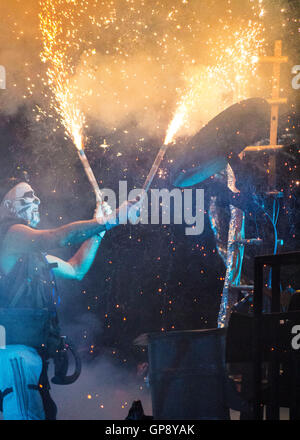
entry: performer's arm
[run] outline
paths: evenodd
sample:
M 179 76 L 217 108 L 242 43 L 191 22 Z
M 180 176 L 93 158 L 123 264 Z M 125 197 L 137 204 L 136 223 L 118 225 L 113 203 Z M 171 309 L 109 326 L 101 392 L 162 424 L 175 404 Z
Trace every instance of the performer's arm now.
M 102 232 L 94 236 L 85 241 L 74 255 L 69 261 L 65 261 L 57 257 L 48 254 L 46 257 L 49 263 L 56 263 L 57 267 L 53 268 L 55 276 L 60 278 L 82 280 L 90 268 L 94 260 L 101 241 L 106 232 Z M 105 202 L 103 203 L 97 203 L 97 205 L 94 214 L 94 218 L 100 218 L 104 215 L 109 216 L 112 212 L 110 206 Z
M 71 246 L 81 244 L 85 241 L 93 236 L 106 230 L 107 226 L 112 227 L 109 223 L 109 219 L 118 219 L 122 211 L 122 217 L 133 202 L 126 202 L 117 210 L 116 214 L 112 214 L 106 217 L 84 221 L 73 222 L 55 229 L 45 230 L 35 230 L 27 226 L 19 224 L 12 226 L 7 233 L 3 242 L 2 254 L 11 255 L 18 255 L 29 252 L 38 251 L 48 251 L 60 247 Z
M 89 270 L 93 262 L 102 239 L 103 238 L 98 235 L 85 241 L 71 259 L 67 261 L 65 261 L 57 257 L 51 255 L 47 255 L 47 261 L 50 263 L 57 263 L 57 267 L 53 269 L 55 276 L 66 279 L 71 279 L 82 280 L 86 274 Z
M 35 230 L 27 226 L 19 224 L 11 227 L 6 235 L 3 245 L 4 249 L 9 253 L 20 253 L 38 251 L 47 251 L 55 248 L 76 245 L 82 243 L 94 235 L 106 230 L 104 222 L 99 224 L 96 220 L 92 220 L 84 221 L 80 221 L 68 224 L 55 229 L 45 230 Z

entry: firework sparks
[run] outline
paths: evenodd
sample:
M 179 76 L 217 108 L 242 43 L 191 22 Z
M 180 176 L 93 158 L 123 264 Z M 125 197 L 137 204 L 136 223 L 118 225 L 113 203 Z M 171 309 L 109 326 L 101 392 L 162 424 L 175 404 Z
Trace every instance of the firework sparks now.
M 83 146 L 82 134 L 86 124 L 85 115 L 100 118 L 106 127 L 114 128 L 118 123 L 132 117 L 150 120 L 146 114 L 153 114 L 153 127 L 163 130 L 163 114 L 167 106 L 174 106 L 174 93 L 176 89 L 179 96 L 173 120 L 167 129 L 170 134 L 178 126 L 177 133 L 189 135 L 227 106 L 249 96 L 255 75 L 258 57 L 263 54 L 264 38 L 264 26 L 261 18 L 265 9 L 262 0 L 249 0 L 247 17 L 239 22 L 235 18 L 234 6 L 230 0 L 221 17 L 215 19 L 214 25 L 201 19 L 197 6 L 187 2 L 178 5 L 163 1 L 146 3 L 142 0 L 127 0 L 125 8 L 123 2 L 116 0 L 106 3 L 95 0 L 40 0 L 40 24 L 43 40 L 42 60 L 47 63 L 47 82 L 53 93 L 54 99 L 52 106 L 60 115 L 63 126 L 78 148 Z M 177 77 L 171 89 L 166 79 L 172 74 L 172 65 L 177 68 Z M 155 74 L 149 79 L 147 70 L 139 68 L 149 63 L 155 66 Z M 153 109 L 158 107 L 162 110 L 154 115 Z M 168 135 L 164 142 L 173 141 Z M 199 37 L 197 53 L 195 45 Z
M 220 31 L 204 40 L 209 55 L 203 64 L 195 54 L 189 54 L 188 45 L 180 34 L 185 29 L 194 36 L 199 22 L 189 9 L 185 9 L 188 19 L 182 22 L 179 9 L 164 2 L 151 6 L 151 12 L 141 0 L 127 0 L 129 8 L 124 9 L 119 1 L 111 1 L 106 9 L 100 8 L 97 0 L 68 0 L 40 1 L 40 27 L 43 39 L 42 61 L 46 63 L 47 83 L 53 94 L 52 108 L 58 112 L 67 135 L 71 138 L 79 151 L 83 150 L 83 131 L 86 125 L 86 119 L 82 109 L 95 112 L 95 105 L 101 105 L 98 98 L 109 96 L 109 105 L 113 112 L 102 112 L 103 118 L 115 113 L 120 116 L 122 105 L 126 116 L 130 114 L 129 107 L 137 105 L 129 96 L 136 87 L 137 72 L 129 72 L 128 62 L 135 53 L 130 47 L 134 44 L 138 52 L 149 37 L 156 46 L 158 56 L 154 58 L 159 62 L 162 72 L 167 69 L 166 60 L 175 53 L 175 63 L 181 67 L 178 76 L 181 86 L 176 88 L 179 98 L 171 121 L 168 126 L 161 152 L 159 156 L 162 161 L 166 146 L 173 142 L 178 135 L 190 135 L 202 125 L 232 103 L 248 97 L 250 78 L 255 76 L 257 61 L 263 50 L 264 38 L 264 29 L 260 19 L 263 10 L 262 1 L 248 0 L 252 11 L 252 18 L 232 26 L 232 10 L 228 9 L 224 17 L 219 19 Z M 99 57 L 93 62 L 92 58 L 97 52 L 93 46 L 100 37 L 105 45 L 105 34 L 112 45 L 104 51 L 106 56 L 113 60 L 113 65 L 98 69 Z M 149 32 L 149 16 L 169 25 L 169 32 L 156 30 Z M 152 94 L 151 85 L 155 87 L 155 82 L 149 82 L 149 89 L 145 92 L 143 113 L 149 113 L 149 98 Z M 92 35 L 89 34 L 87 22 L 98 31 Z M 146 43 L 145 50 L 146 61 L 152 62 L 152 56 L 147 55 L 148 47 Z M 157 76 L 155 80 L 160 82 L 160 87 L 167 88 L 163 83 L 163 79 Z M 148 81 L 143 79 L 143 87 L 148 87 Z M 162 99 L 162 110 L 167 101 Z M 183 2 L 181 8 L 188 8 Z M 160 164 L 155 160 L 155 167 Z M 114 74 L 114 81 L 110 80 Z
M 40 14 L 40 29 L 42 34 L 43 48 L 41 55 L 42 62 L 47 63 L 46 73 L 48 80 L 48 84 L 54 96 L 54 100 L 51 105 L 59 114 L 67 135 L 72 139 L 77 149 L 82 151 L 83 145 L 82 131 L 85 123 L 85 116 L 80 110 L 76 92 L 76 86 L 71 84 L 70 78 L 74 75 L 74 68 L 66 53 L 72 45 L 69 41 L 62 41 L 63 27 L 63 16 L 70 18 L 73 25 L 73 29 L 66 31 L 73 44 L 77 33 L 72 18 L 71 11 L 60 11 L 58 8 L 59 3 L 48 0 L 44 0 L 40 2 L 41 11 Z M 78 3 L 73 0 L 74 7 Z
M 213 95 L 213 88 L 218 87 L 223 90 L 223 95 L 231 92 L 233 101 L 247 98 L 245 91 L 248 81 L 250 65 L 251 67 L 251 73 L 254 77 L 256 70 L 255 65 L 258 59 L 258 54 L 262 49 L 264 39 L 260 36 L 262 32 L 262 26 L 258 23 L 249 21 L 247 29 L 240 29 L 234 33 L 232 45 L 225 46 L 222 39 L 216 47 L 223 50 L 220 55 L 219 51 L 216 56 L 216 64 L 212 66 L 205 66 L 200 72 L 189 77 L 187 81 L 188 85 L 186 92 L 182 94 L 173 117 L 168 126 L 164 142 L 157 155 L 150 171 L 145 181 L 143 188 L 147 191 L 150 186 L 162 160 L 169 144 L 175 141 L 176 136 L 184 125 L 189 129 L 190 128 L 188 122 L 192 112 L 197 111 L 200 107 L 205 105 L 202 98 L 211 99 Z M 216 113 L 223 110 L 226 106 L 226 100 L 224 100 L 216 109 Z M 171 19 L 173 13 L 169 13 L 168 19 Z M 240 85 L 244 85 L 243 89 Z M 205 94 L 209 91 L 208 95 Z
M 83 130 L 85 123 L 85 117 L 80 108 L 78 96 L 79 92 L 75 82 L 71 84 L 71 79 L 75 72 L 72 56 L 67 56 L 67 50 L 74 48 L 78 51 L 78 30 L 75 24 L 75 19 L 76 7 L 83 6 L 87 6 L 88 2 L 74 0 L 54 2 L 50 0 L 44 0 L 40 2 L 41 11 L 40 16 L 40 28 L 43 40 L 43 50 L 41 54 L 41 58 L 48 66 L 46 72 L 48 79 L 48 84 L 54 95 L 54 100 L 52 106 L 60 116 L 67 135 L 71 138 L 78 151 L 79 157 L 95 194 L 97 202 L 102 202 L 102 194 L 98 184 L 84 151 L 83 136 Z M 71 30 L 68 26 L 66 30 L 66 36 L 67 40 L 63 40 L 64 29 L 63 26 L 64 22 L 63 18 L 67 19 L 71 25 Z M 64 8 L 58 9 L 63 4 Z M 94 55 L 94 49 L 90 52 Z M 69 2 L 71 7 L 67 7 Z
M 249 27 L 235 32 L 232 43 L 225 46 L 221 39 L 217 46 L 218 52 L 215 56 L 215 65 L 195 67 L 189 75 L 185 75 L 185 80 L 187 84 L 186 91 L 182 94 L 171 122 L 168 127 L 164 143 L 168 144 L 172 142 L 174 138 L 181 128 L 185 128 L 187 134 L 190 134 L 190 128 L 189 120 L 202 108 L 202 115 L 207 107 L 207 120 L 224 110 L 228 105 L 248 97 L 248 87 L 251 77 L 255 77 L 259 56 L 263 51 L 263 47 L 264 39 L 262 35 L 263 31 L 261 25 L 257 23 L 249 23 Z M 215 111 L 211 111 L 210 101 L 213 101 L 215 105 Z M 222 98 L 217 100 L 217 94 Z M 221 47 L 222 53 L 218 54 Z M 202 121 L 205 123 L 206 119 Z
M 164 142 L 165 146 L 166 145 L 170 144 L 173 140 L 174 137 L 179 129 L 182 125 L 184 123 L 187 112 L 187 106 L 184 102 L 180 104 L 180 105 L 174 116 L 174 117 L 169 125 Z

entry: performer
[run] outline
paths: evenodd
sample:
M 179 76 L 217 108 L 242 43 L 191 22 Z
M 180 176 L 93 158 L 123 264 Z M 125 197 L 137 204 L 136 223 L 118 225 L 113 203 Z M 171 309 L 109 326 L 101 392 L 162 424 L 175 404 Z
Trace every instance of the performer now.
M 47 344 L 46 360 L 53 357 L 61 340 L 55 306 L 57 299 L 55 288 L 55 277 L 82 280 L 92 265 L 101 241 L 106 231 L 117 225 L 121 216 L 127 219 L 133 202 L 124 202 L 114 214 L 106 203 L 97 205 L 93 219 L 71 223 L 55 229 L 45 230 L 36 230 L 40 220 L 39 209 L 40 201 L 29 183 L 21 182 L 12 188 L 5 196 L 0 205 L 0 308 L 10 308 L 48 309 L 50 316 L 50 334 Z M 0 349 L 0 399 L 2 403 L 4 419 L 11 420 L 29 420 L 56 419 L 56 406 L 50 397 L 47 376 L 46 365 L 37 349 L 23 345 L 9 345 L 4 349 Z M 69 261 L 65 261 L 49 253 L 52 249 L 75 245 L 81 246 Z M 42 370 L 42 383 L 40 382 Z

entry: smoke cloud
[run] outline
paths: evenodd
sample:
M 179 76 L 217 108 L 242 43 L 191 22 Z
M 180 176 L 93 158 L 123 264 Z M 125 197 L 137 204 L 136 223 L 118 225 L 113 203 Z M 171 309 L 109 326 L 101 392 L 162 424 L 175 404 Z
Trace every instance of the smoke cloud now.
M 241 98 L 259 95 L 260 82 L 251 75 L 256 68 L 251 59 L 260 54 L 266 42 L 266 28 L 271 21 L 274 29 L 281 27 L 281 16 L 277 14 L 284 1 L 270 2 L 248 1 L 219 1 L 202 2 L 194 0 L 154 1 L 134 0 L 106 2 L 90 1 L 81 9 L 77 1 L 56 0 L 52 2 L 58 12 L 72 9 L 76 11 L 75 20 L 76 35 L 65 54 L 73 64 L 70 74 L 70 83 L 75 84 L 81 109 L 89 120 L 95 121 L 100 133 L 104 135 L 133 123 L 150 136 L 162 137 L 181 98 L 192 89 L 188 103 L 189 109 L 188 121 L 180 134 L 191 135 L 210 119 L 226 107 Z M 48 111 L 50 93 L 48 89 L 45 71 L 49 64 L 41 62 L 42 41 L 38 15 L 40 11 L 38 0 L 27 0 L 25 5 L 21 0 L 13 0 L 9 2 L 1 2 L 2 29 L 0 35 L 0 59 L 7 72 L 7 90 L 0 94 L 1 110 L 7 114 L 12 114 L 25 103 L 30 112 L 37 105 L 43 110 Z M 63 43 L 71 41 L 70 26 L 66 18 L 62 38 Z M 67 61 L 62 69 L 70 67 Z M 60 122 L 55 120 L 52 129 Z
M 134 400 L 141 400 L 146 415 L 152 415 L 150 391 L 141 379 L 130 373 L 125 369 L 114 366 L 108 359 L 102 358 L 103 359 L 89 363 L 83 363 L 82 373 L 78 380 L 74 384 L 67 386 L 51 385 L 52 390 L 51 394 L 58 408 L 58 420 L 124 420 L 127 416 L 130 408 Z

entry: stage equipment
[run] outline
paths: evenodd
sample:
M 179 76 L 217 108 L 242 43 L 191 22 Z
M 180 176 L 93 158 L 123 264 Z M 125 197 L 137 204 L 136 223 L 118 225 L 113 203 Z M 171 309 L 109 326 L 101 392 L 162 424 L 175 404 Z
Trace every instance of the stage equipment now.
M 281 193 L 269 191 L 268 196 L 274 197 L 273 210 L 273 218 L 265 209 L 265 200 L 261 201 L 258 195 L 254 193 L 256 178 L 252 183 L 249 179 L 249 170 L 242 163 L 238 156 L 247 146 L 265 139 L 270 132 L 273 140 L 276 127 L 276 143 L 277 141 L 277 122 L 269 128 L 270 114 L 270 107 L 268 101 L 258 98 L 252 98 L 233 105 L 214 118 L 187 143 L 187 155 L 182 159 L 171 177 L 175 186 L 184 187 L 196 185 L 219 172 L 218 179 L 214 176 L 211 187 L 215 184 L 215 195 L 211 197 L 208 211 L 210 223 L 215 236 L 218 251 L 225 264 L 226 271 L 218 319 L 218 327 L 228 326 L 229 313 L 232 306 L 237 300 L 235 286 L 241 284 L 241 273 L 245 244 L 252 245 L 258 244 L 259 239 L 255 238 L 248 240 L 245 236 L 245 212 L 260 210 L 271 222 L 274 233 L 274 255 L 277 251 L 278 241 L 276 225 L 279 211 L 279 197 Z M 223 214 L 220 204 L 227 195 L 227 205 L 230 211 L 230 218 L 229 225 L 222 222 Z M 223 178 L 223 189 L 217 195 L 219 179 Z
M 81 373 L 81 360 L 73 343 L 69 339 L 62 335 L 61 340 L 61 344 L 56 353 L 54 357 L 55 373 L 54 377 L 51 380 L 52 383 L 60 385 L 68 385 L 74 383 L 79 377 Z M 73 373 L 68 376 L 67 374 L 69 366 L 69 362 L 68 351 L 72 354 L 75 364 L 75 368 Z
M 293 338 L 296 334 L 294 326 L 300 326 L 300 311 L 290 311 L 280 314 L 280 274 L 281 266 L 288 265 L 300 265 L 300 252 L 294 252 L 255 257 L 255 278 L 253 304 L 253 316 L 232 312 L 227 331 L 226 354 L 226 361 L 232 363 L 245 363 L 253 367 L 247 371 L 245 380 L 252 395 L 253 406 L 254 410 L 249 418 L 262 419 L 262 406 L 266 404 L 266 418 L 272 420 L 279 419 L 279 407 L 290 407 L 290 419 L 300 419 L 300 351 L 292 343 Z M 266 265 L 272 268 L 272 290 L 271 313 L 266 314 L 262 313 L 263 303 L 263 270 Z M 263 365 L 265 370 L 264 382 L 262 380 L 262 369 Z
M 287 98 L 280 97 L 280 67 L 282 63 L 288 63 L 288 56 L 282 56 L 282 40 L 276 40 L 274 46 L 274 56 L 265 56 L 259 57 L 258 63 L 269 63 L 273 64 L 272 87 L 272 93 L 271 98 L 267 100 L 271 107 L 270 128 L 269 145 L 251 146 L 246 147 L 245 151 L 251 151 L 272 150 L 269 158 L 270 163 L 269 167 L 269 189 L 271 190 L 276 188 L 276 156 L 272 152 L 273 151 L 283 148 L 283 145 L 277 145 L 278 121 L 279 105 L 287 103 Z
M 271 312 L 274 313 L 280 312 L 280 272 L 281 266 L 295 264 L 300 264 L 300 252 L 293 253 L 288 253 L 275 255 L 259 256 L 255 258 L 254 271 L 254 326 L 253 343 L 252 347 L 253 351 L 254 385 L 254 418 L 259 419 L 261 415 L 260 407 L 261 403 L 261 374 L 262 352 L 261 342 L 262 320 L 263 275 L 263 270 L 264 266 L 268 266 L 272 268 L 272 295 Z M 270 367 L 270 372 L 271 402 L 268 412 L 268 418 L 273 419 L 279 419 L 279 391 L 280 359 L 276 346 L 277 342 L 275 333 L 273 357 Z M 291 389 L 291 394 L 293 397 L 291 401 L 291 412 L 296 411 L 299 403 L 299 395 L 294 394 L 298 391 L 299 377 L 297 372 L 295 380 L 297 386 Z M 277 332 L 280 325 L 280 313 L 277 322 Z
M 135 345 L 148 345 L 149 371 L 149 378 L 152 400 L 153 416 L 154 420 L 220 420 L 229 419 L 229 407 L 242 407 L 243 403 L 233 388 L 231 383 L 228 379 L 225 364 L 225 329 L 212 329 L 208 330 L 178 331 L 154 333 L 141 336 L 135 340 Z M 232 405 L 231 400 L 235 401 Z
M 244 245 L 241 244 L 245 237 L 245 215 L 243 211 L 232 204 L 228 203 L 230 212 L 230 218 L 228 226 L 224 223 L 221 209 L 217 203 L 217 197 L 215 196 L 210 198 L 209 208 L 208 213 L 210 222 L 216 241 L 217 250 L 223 260 L 226 270 L 218 317 L 218 328 L 226 327 L 231 306 L 236 302 L 236 295 L 232 295 L 232 287 L 241 284 L 241 271 L 244 252 Z M 228 189 L 234 196 L 238 194 L 235 185 L 235 178 L 234 173 L 231 167 L 227 164 L 227 173 L 226 177 Z

